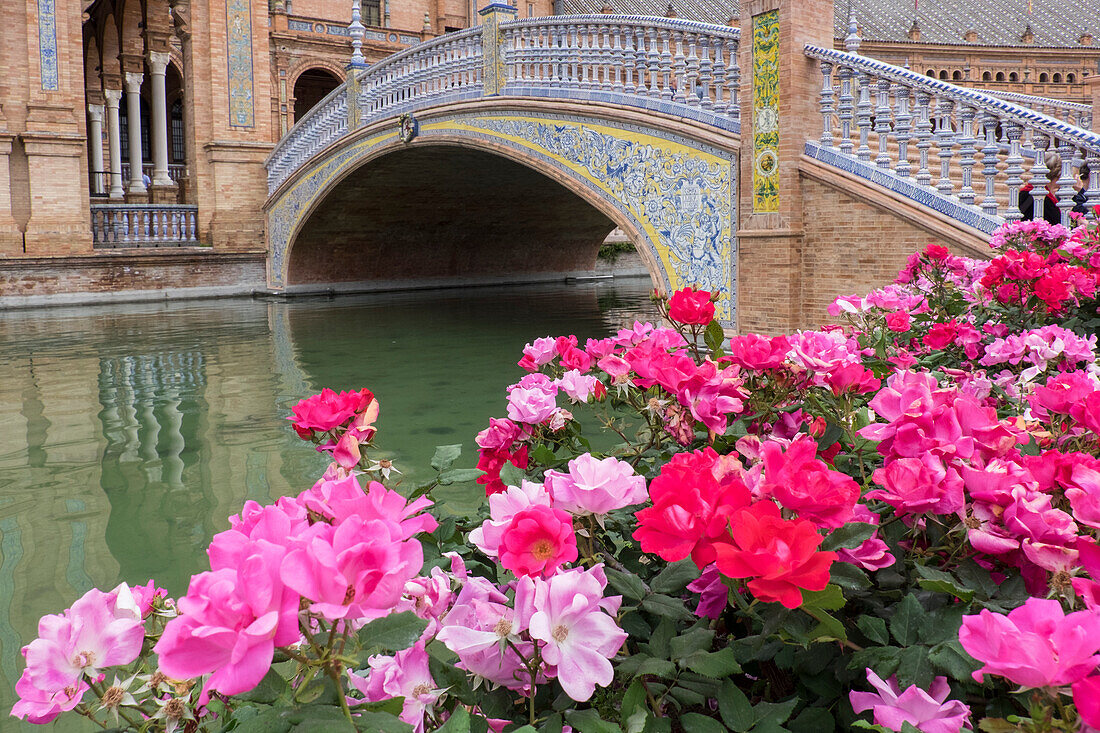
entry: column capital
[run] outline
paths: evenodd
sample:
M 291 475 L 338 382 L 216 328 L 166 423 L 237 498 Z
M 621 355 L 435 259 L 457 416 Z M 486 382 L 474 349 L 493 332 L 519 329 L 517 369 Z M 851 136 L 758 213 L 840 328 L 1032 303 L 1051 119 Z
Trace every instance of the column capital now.
M 164 75 L 166 71 L 167 66 L 170 62 L 170 53 L 166 52 L 160 52 L 150 51 L 148 54 L 148 62 L 152 75 Z
M 88 104 L 87 107 L 88 113 L 91 119 L 95 122 L 102 123 L 104 118 L 105 109 L 104 105 L 98 104 Z
M 121 89 L 105 89 L 103 93 L 106 99 L 107 106 L 113 108 L 118 108 L 123 93 Z
M 127 72 L 125 75 L 125 84 L 127 93 L 132 94 L 139 94 L 144 75 L 142 72 Z

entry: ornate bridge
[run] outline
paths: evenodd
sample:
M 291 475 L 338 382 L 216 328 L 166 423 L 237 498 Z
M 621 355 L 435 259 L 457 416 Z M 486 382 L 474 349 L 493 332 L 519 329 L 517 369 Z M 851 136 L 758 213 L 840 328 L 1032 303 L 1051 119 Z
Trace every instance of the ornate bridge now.
M 269 285 L 288 291 L 342 282 L 463 282 L 465 277 L 506 281 L 517 273 L 590 271 L 598 243 L 616 225 L 637 244 L 657 287 L 668 290 L 692 283 L 719 293 L 720 320 L 739 328 L 796 327 L 819 318 L 828 295 L 873 284 L 891 274 L 908 253 L 934 238 L 971 253 L 985 253 L 988 232 L 1019 215 L 1016 201 L 1027 175 L 1037 200 L 1046 194 L 1045 151 L 1060 152 L 1059 207 L 1068 218 L 1077 172 L 1086 161 L 1091 168 L 1090 204 L 1100 204 L 1100 137 L 1072 123 L 1087 123 L 1088 110 L 1036 98 L 1011 101 L 956 86 L 861 56 L 854 31 L 846 52 L 830 49 L 832 8 L 823 11 L 817 32 L 800 19 L 789 38 L 780 32 L 796 3 L 752 16 L 752 43 L 742 45 L 739 29 L 665 18 L 600 15 L 513 20 L 507 4 L 486 7 L 480 27 L 435 38 L 367 68 L 350 67 L 348 80 L 297 123 L 268 158 Z M 1050 114 L 1023 106 L 1031 100 Z M 878 232 L 889 242 L 870 245 Z M 742 121 L 747 148 L 742 162 Z

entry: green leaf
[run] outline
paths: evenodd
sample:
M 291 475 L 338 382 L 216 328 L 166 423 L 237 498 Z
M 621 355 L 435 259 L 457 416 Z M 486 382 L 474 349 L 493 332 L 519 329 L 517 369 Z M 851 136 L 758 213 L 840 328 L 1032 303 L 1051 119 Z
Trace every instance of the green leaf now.
M 929 660 L 935 669 L 959 681 L 968 682 L 972 680 L 972 673 L 977 670 L 980 665 L 965 652 L 958 641 L 954 640 L 939 644 L 932 648 L 929 654 Z
M 456 706 L 454 710 L 444 725 L 436 729 L 436 733 L 470 733 L 470 715 L 468 711 L 461 706 Z
M 443 485 L 449 485 L 459 483 L 467 483 L 475 480 L 485 473 L 479 469 L 451 469 L 440 474 L 439 479 L 439 483 Z
M 915 570 L 922 577 L 918 582 L 923 589 L 955 596 L 966 603 L 972 600 L 975 594 L 973 590 L 960 586 L 953 576 L 946 572 L 925 566 L 916 565 Z
M 636 733 L 644 727 L 644 721 L 649 712 L 646 703 L 645 689 L 640 680 L 635 679 L 628 687 L 623 696 L 620 711 L 620 720 L 625 730 Z M 636 727 L 631 724 L 632 719 L 641 721 Z M 640 715 L 640 719 L 635 715 Z
M 886 623 L 883 619 L 875 616 L 863 615 L 857 618 L 856 625 L 865 635 L 868 639 L 881 645 L 885 645 L 889 643 L 889 635 Z
M 845 601 L 841 588 L 837 585 L 829 584 L 823 590 L 817 591 L 802 590 L 803 602 L 802 607 L 822 609 L 827 611 L 836 610 L 844 607 Z
M 902 689 L 914 684 L 923 689 L 927 689 L 931 684 L 933 675 L 932 664 L 929 658 L 929 648 L 922 646 L 912 646 L 902 650 L 899 656 L 899 662 L 897 670 L 898 682 Z
M 238 700 L 268 704 L 274 703 L 286 694 L 289 688 L 286 681 L 274 668 L 270 668 L 258 685 L 251 690 L 235 696 Z
M 698 651 L 681 660 L 680 665 L 690 670 L 710 678 L 719 679 L 741 672 L 741 667 L 732 648 L 727 647 L 715 652 Z
M 507 486 L 520 486 L 522 482 L 526 477 L 526 473 L 521 469 L 510 462 L 506 461 L 503 465 L 500 474 L 501 481 Z
M 820 622 L 815 627 L 808 632 L 808 636 L 812 641 L 829 640 L 834 640 L 847 641 L 847 632 L 842 622 L 835 617 L 823 610 L 814 610 L 812 615 Z
M 675 661 L 687 656 L 696 652 L 709 650 L 716 633 L 708 628 L 693 628 L 670 640 L 670 658 Z
M 544 466 L 552 465 L 558 463 L 558 458 L 554 451 L 547 446 L 543 445 L 539 445 L 530 450 L 529 457 L 530 461 L 537 465 Z
M 370 622 L 358 631 L 357 635 L 362 651 L 358 657 L 365 667 L 367 657 L 380 651 L 395 652 L 409 648 L 420 638 L 427 626 L 427 621 L 418 617 L 411 610 L 386 616 Z
M 834 551 L 840 549 L 852 549 L 858 547 L 873 535 L 877 528 L 877 525 L 866 523 L 853 523 L 846 524 L 830 533 L 823 541 L 820 546 L 821 551 Z
M 681 600 L 666 595 L 654 593 L 642 600 L 641 607 L 645 610 L 656 615 L 675 620 L 683 620 L 688 621 L 694 618 L 692 614 Z
M 649 674 L 670 678 L 675 675 L 676 667 L 671 661 L 656 658 L 647 654 L 639 653 L 621 660 L 617 665 L 617 676 L 627 679 Z
M 757 703 L 754 707 L 754 712 L 758 727 L 763 724 L 769 723 L 780 725 L 788 719 L 799 701 L 797 697 L 781 703 L 773 703 L 763 702 Z
M 914 594 L 909 594 L 895 607 L 893 616 L 889 620 L 890 631 L 899 645 L 906 647 L 916 643 L 918 636 L 921 620 L 925 612 Z
M 897 647 L 889 646 L 865 648 L 853 654 L 848 668 L 855 671 L 861 678 L 865 673 L 865 669 L 870 668 L 878 675 L 884 679 L 895 673 L 899 664 L 899 655 L 902 650 Z
M 849 563 L 835 562 L 831 570 L 830 577 L 831 582 L 847 590 L 854 591 L 864 590 L 872 586 L 872 582 L 865 571 Z
M 648 590 L 644 582 L 636 575 L 619 571 L 611 568 L 606 568 L 605 571 L 609 585 L 618 593 L 631 600 L 640 601 L 646 596 Z
M 720 352 L 725 339 L 724 331 L 718 321 L 712 320 L 707 326 L 703 335 L 705 344 L 711 352 Z M 716 358 L 720 354 L 712 353 Z
M 680 721 L 685 731 L 690 731 L 693 733 L 726 733 L 726 728 L 721 723 L 714 719 L 694 712 L 690 712 L 680 716 Z
M 721 717 L 726 726 L 736 733 L 744 733 L 752 727 L 756 720 L 754 711 L 749 700 L 733 681 L 726 681 L 717 697 Z
M 378 712 L 367 712 L 354 716 L 356 730 L 373 733 L 413 733 L 414 728 L 391 714 Z M 330 724 L 329 731 L 335 730 Z
M 569 724 L 580 733 L 623 733 L 617 724 L 603 720 L 595 710 L 588 709 L 579 711 L 573 710 L 566 712 L 565 717 Z
M 646 719 L 645 727 L 643 728 L 642 733 L 671 733 L 672 728 L 671 726 L 672 722 L 670 718 L 658 718 L 651 716 Z
M 430 464 L 432 468 L 441 473 L 450 469 L 455 460 L 461 455 L 462 449 L 462 444 L 454 444 L 452 445 L 443 445 L 437 446 Z
M 818 707 L 806 708 L 787 725 L 795 733 L 833 733 L 836 727 L 836 722 L 833 716 L 826 708 Z
M 668 564 L 651 582 L 651 587 L 655 593 L 670 594 L 675 594 L 683 591 L 687 584 L 699 577 L 700 573 L 698 568 L 692 560 L 686 559 L 681 561 Z
M 1002 718 L 983 718 L 979 724 L 979 729 L 987 733 L 1015 733 L 1020 729 L 1019 726 Z

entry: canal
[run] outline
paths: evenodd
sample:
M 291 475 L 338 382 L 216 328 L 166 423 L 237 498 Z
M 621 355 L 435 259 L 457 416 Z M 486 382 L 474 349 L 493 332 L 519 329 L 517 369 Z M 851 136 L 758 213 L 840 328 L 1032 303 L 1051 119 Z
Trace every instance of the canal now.
M 504 388 L 523 374 L 516 364 L 525 343 L 539 336 L 574 333 L 581 338 L 604 336 L 633 321 L 657 318 L 646 277 L 563 284 L 413 292 L 274 302 L 249 299 L 98 306 L 0 313 L 0 731 L 48 730 L 54 727 L 22 724 L 7 716 L 23 664 L 19 649 L 34 638 L 38 617 L 62 610 L 87 589 L 154 579 L 174 596 L 184 593 L 190 574 L 204 569 L 206 544 L 247 498 L 265 502 L 309 487 L 327 464 L 324 458 L 296 437 L 285 418 L 294 402 L 327 386 L 336 389 L 371 388 L 382 405 L 376 455 L 392 459 L 409 484 L 431 477 L 429 462 L 437 444 L 463 443 L 462 467 L 475 465 L 473 437 L 492 416 L 505 413 Z

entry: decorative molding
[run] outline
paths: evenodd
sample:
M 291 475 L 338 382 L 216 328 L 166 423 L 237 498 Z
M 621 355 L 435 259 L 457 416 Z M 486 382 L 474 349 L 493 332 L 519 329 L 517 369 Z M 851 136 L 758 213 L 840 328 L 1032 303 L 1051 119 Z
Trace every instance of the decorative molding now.
M 249 0 L 226 0 L 227 50 L 227 63 L 230 126 L 254 128 L 253 64 L 252 47 L 251 12 Z

